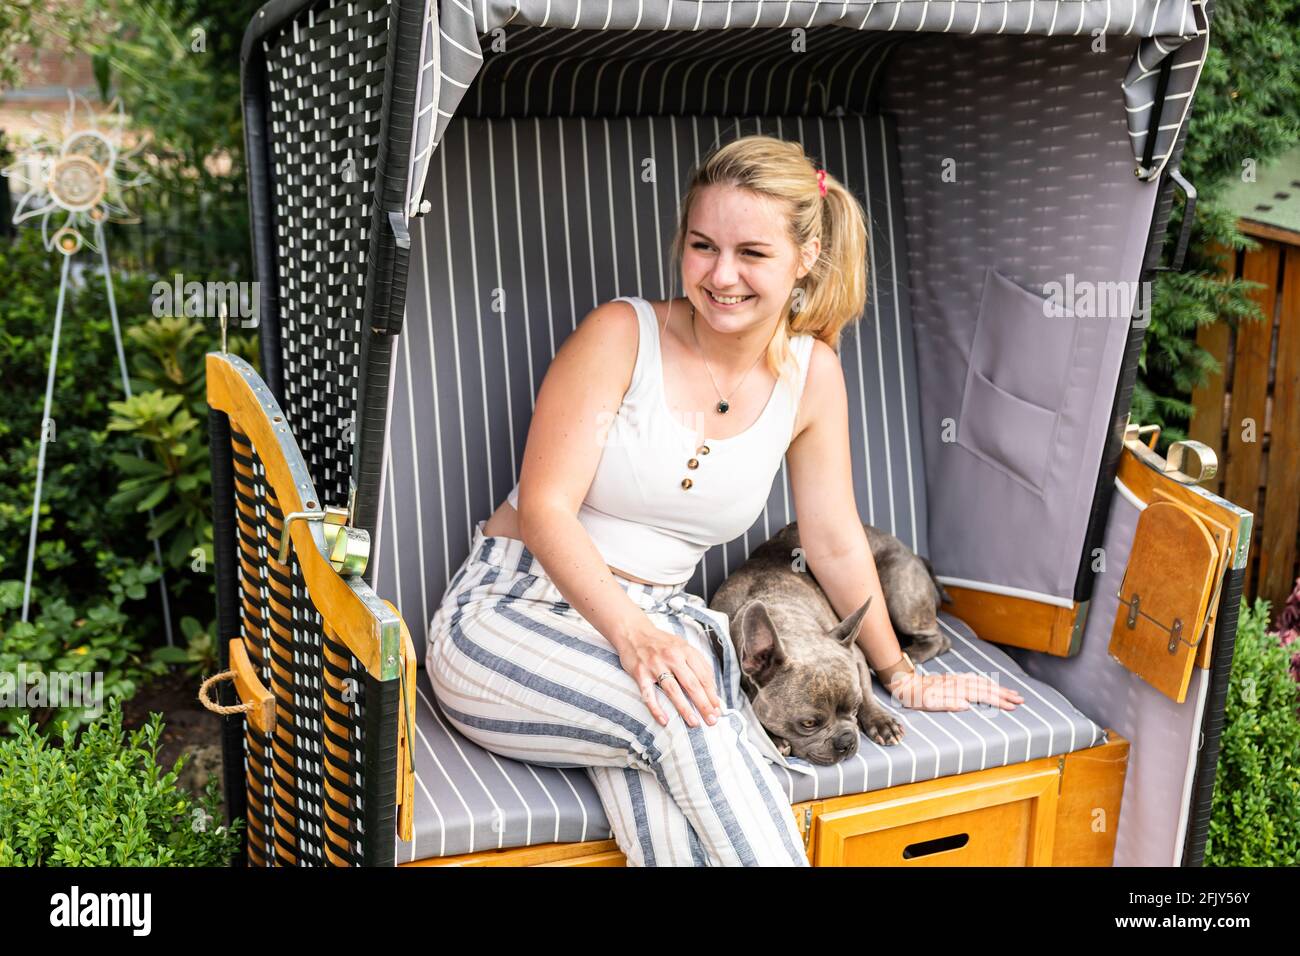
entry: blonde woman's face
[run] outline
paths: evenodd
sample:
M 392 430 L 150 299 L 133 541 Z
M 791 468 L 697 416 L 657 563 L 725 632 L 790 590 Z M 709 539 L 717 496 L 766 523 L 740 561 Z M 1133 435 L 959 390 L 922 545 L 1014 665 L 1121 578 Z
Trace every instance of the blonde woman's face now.
M 685 292 L 697 309 L 697 315 L 720 333 L 741 331 L 752 326 L 766 324 L 774 315 L 786 313 L 795 281 L 803 277 L 815 261 L 820 246 L 816 239 L 801 251 L 790 241 L 784 207 L 773 199 L 731 186 L 716 185 L 703 188 L 693 205 L 688 222 L 682 260 L 682 275 Z

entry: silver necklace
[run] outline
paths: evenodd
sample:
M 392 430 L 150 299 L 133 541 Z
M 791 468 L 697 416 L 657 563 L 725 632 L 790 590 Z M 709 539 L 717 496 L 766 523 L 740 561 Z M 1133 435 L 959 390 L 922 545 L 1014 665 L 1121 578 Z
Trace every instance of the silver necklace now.
M 692 301 L 692 310 L 691 323 L 693 340 L 716 391 L 719 397 L 719 401 L 715 407 L 717 412 L 724 414 L 729 410 L 730 406 L 728 399 L 741 385 L 750 372 L 756 366 L 766 350 L 759 353 L 750 369 L 746 371 L 737 384 L 727 396 L 722 395 L 701 348 L 695 330 L 695 319 L 696 311 Z

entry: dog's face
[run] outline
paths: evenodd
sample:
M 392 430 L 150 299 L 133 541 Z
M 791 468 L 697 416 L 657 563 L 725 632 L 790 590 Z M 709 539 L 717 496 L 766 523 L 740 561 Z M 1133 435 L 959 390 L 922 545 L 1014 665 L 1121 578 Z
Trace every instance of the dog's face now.
M 757 599 L 748 602 L 738 611 L 739 631 L 735 638 L 743 672 L 757 689 L 752 701 L 757 716 L 770 734 L 787 742 L 791 754 L 815 764 L 831 765 L 856 754 L 859 735 L 858 715 L 863 693 L 851 647 L 862 617 L 870 601 L 830 631 L 816 621 L 812 613 L 796 605 L 768 605 Z

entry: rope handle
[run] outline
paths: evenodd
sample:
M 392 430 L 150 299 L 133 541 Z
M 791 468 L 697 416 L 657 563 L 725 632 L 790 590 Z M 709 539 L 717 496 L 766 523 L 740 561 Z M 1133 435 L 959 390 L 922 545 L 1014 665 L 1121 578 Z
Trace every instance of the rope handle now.
M 235 680 L 235 671 L 231 669 L 209 677 L 202 682 L 198 692 L 198 699 L 207 710 L 218 714 L 227 715 L 252 711 L 258 705 L 254 702 L 247 702 L 236 705 L 221 705 L 210 699 L 208 695 L 208 688 L 217 681 L 226 680 Z
M 257 669 L 253 664 L 241 638 L 231 638 L 228 647 L 228 669 L 204 679 L 199 689 L 198 697 L 205 709 L 220 715 L 244 714 L 251 728 L 265 735 L 272 733 L 276 726 L 277 709 L 275 697 L 260 680 Z M 232 706 L 224 706 L 211 699 L 210 692 L 212 685 L 221 680 L 233 680 L 237 698 L 242 702 Z

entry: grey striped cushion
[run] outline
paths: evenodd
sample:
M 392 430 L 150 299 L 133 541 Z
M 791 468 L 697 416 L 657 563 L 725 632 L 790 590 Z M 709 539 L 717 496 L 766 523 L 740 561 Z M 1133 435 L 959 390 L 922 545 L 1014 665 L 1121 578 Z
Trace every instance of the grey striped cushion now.
M 427 193 L 436 212 L 413 224 L 407 318 L 394 357 L 383 499 L 374 555 L 375 589 L 393 600 L 408 623 L 422 661 L 426 627 L 450 577 L 467 555 L 474 527 L 504 499 L 517 477 L 535 393 L 559 344 L 590 309 L 620 294 L 660 298 L 681 293 L 665 259 L 689 169 L 716 143 L 756 131 L 794 140 L 857 194 L 870 218 L 869 296 L 866 316 L 843 335 L 841 350 L 849 401 L 856 498 L 864 520 L 893 533 L 923 555 L 929 552 L 902 210 L 893 129 L 882 116 L 839 118 L 773 118 L 645 117 L 606 119 L 463 120 L 452 126 L 434 158 Z M 784 464 L 763 513 L 743 537 L 708 551 L 688 588 L 706 599 L 755 547 L 795 517 Z
M 954 645 L 951 651 L 922 665 L 925 673 L 978 670 L 1019 691 L 1026 702 L 1010 713 L 979 705 L 966 713 L 898 710 L 877 683 L 873 690 L 883 704 L 901 714 L 906 729 L 902 743 L 884 748 L 860 735 L 858 755 L 840 764 L 817 768 L 816 777 L 774 767 L 792 803 L 875 790 L 1067 753 L 1105 742 L 1105 732 L 1046 683 L 1028 676 L 1001 648 L 977 638 L 960 620 L 943 614 L 941 620 Z M 534 766 L 496 756 L 476 746 L 453 729 L 439 709 L 423 669 L 418 678 L 415 822 L 414 841 L 397 841 L 397 863 L 463 853 L 549 843 L 607 839 L 612 835 L 596 792 L 584 770 Z

